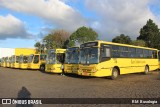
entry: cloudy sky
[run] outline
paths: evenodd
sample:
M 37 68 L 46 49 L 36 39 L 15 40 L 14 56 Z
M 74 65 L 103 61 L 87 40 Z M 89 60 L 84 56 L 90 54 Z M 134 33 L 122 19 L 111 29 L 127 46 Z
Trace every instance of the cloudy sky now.
M 42 37 L 47 34 L 52 30 L 57 29 L 63 29 L 71 33 L 81 26 L 85 26 L 93 28 L 99 35 L 99 39 L 102 40 L 111 41 L 113 37 L 123 34 L 129 35 L 133 40 L 139 35 L 139 31 L 146 23 L 148 19 L 152 19 L 160 27 L 160 0 L 0 0 L 0 47 L 16 48 L 17 47 L 34 47 L 35 42 L 41 40 Z

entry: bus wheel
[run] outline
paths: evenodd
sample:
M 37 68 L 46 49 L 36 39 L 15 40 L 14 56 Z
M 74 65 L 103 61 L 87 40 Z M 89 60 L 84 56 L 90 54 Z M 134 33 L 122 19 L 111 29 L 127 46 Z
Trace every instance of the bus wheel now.
M 118 77 L 119 74 L 117 69 L 115 68 L 113 68 L 112 73 L 111 79 L 114 80 Z
M 145 66 L 144 74 L 147 75 L 149 71 L 149 67 L 147 66 Z
M 45 65 L 41 65 L 40 67 L 40 71 L 45 71 Z

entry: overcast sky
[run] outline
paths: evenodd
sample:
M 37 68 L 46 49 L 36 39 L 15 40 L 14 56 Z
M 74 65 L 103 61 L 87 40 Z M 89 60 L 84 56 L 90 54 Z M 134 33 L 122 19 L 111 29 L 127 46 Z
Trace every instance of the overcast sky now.
M 0 47 L 7 47 L 11 48 L 20 47 L 34 47 L 35 42 L 40 40 L 44 35 L 49 33 L 50 30 L 59 29 L 63 29 L 71 33 L 81 26 L 85 26 L 93 28 L 99 35 L 99 39 L 102 40 L 111 41 L 115 36 L 119 36 L 121 34 L 129 35 L 133 40 L 139 35 L 139 31 L 146 23 L 148 19 L 152 19 L 160 27 L 160 0 L 0 0 Z

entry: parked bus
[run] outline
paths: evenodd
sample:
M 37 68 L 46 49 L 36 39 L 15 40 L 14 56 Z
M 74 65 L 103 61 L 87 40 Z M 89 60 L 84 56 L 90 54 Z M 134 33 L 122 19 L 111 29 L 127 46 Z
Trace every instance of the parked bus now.
M 20 67 L 19 63 L 19 59 L 20 55 L 24 54 L 22 55 L 26 56 L 30 56 L 28 55 L 36 53 L 36 49 L 28 48 L 15 48 L 15 51 L 13 55 L 12 54 L 12 59 L 11 63 L 12 61 L 11 66 L 13 68 L 19 68 Z M 22 60 L 21 59 L 21 61 L 22 61 Z M 25 68 L 26 70 L 26 67 Z
M 8 57 L 5 57 L 4 62 L 4 67 L 8 67 L 7 66 L 9 59 Z
M 113 79 L 116 79 L 118 75 L 123 74 L 135 73 L 140 72 L 144 72 L 144 74 L 146 74 L 150 71 L 158 69 L 158 50 L 156 49 L 144 47 L 130 45 L 124 44 L 116 43 L 101 41 L 95 41 L 86 43 L 80 45 L 80 63 L 79 67 L 80 67 L 79 75 L 87 76 L 91 76 L 100 77 L 109 76 Z
M 0 58 L 0 68 L 2 64 L 2 58 Z
M 79 66 L 79 47 L 70 47 L 72 48 L 68 48 L 66 51 L 65 57 L 64 70 L 65 73 L 69 73 L 78 74 Z
M 28 63 L 28 69 L 38 69 L 42 71 L 45 71 L 46 57 L 48 55 L 44 54 L 32 54 L 29 56 Z
M 22 55 L 24 54 L 20 55 L 19 64 L 19 68 L 22 69 L 27 69 L 28 65 L 28 57 L 30 56 L 26 55 Z
M 65 53 L 66 49 L 52 49 L 48 51 L 46 62 L 46 66 L 45 70 L 46 72 L 61 73 L 63 72 L 63 66 L 65 58 Z
M 21 56 L 17 55 L 12 55 L 12 56 L 11 60 L 12 58 L 11 63 L 11 68 L 19 68 L 19 57 Z
M 12 55 L 10 58 L 9 66 L 11 69 L 12 61 Z
M 3 56 L 1 59 L 1 66 L 4 67 L 5 63 L 5 61 L 3 60 L 5 60 Z
M 11 57 L 8 57 L 7 65 L 5 66 L 10 67 L 11 63 Z
M 2 58 L 0 58 L 0 68 L 2 65 Z

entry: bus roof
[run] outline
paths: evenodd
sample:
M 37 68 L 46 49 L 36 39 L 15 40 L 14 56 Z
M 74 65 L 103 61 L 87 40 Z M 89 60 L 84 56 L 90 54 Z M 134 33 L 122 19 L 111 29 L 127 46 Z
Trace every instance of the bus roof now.
M 89 43 L 92 42 L 97 42 L 107 44 L 115 45 L 124 46 L 131 47 L 140 48 L 153 50 L 157 50 L 159 49 L 146 47 L 132 45 L 127 44 L 117 43 L 105 41 L 99 40 L 94 40 L 96 41 L 91 41 L 84 43 L 83 44 Z M 82 45 L 82 44 L 81 44 L 81 45 Z

